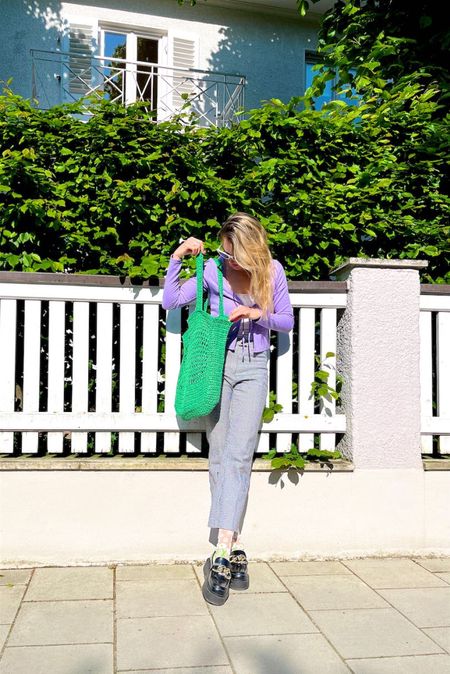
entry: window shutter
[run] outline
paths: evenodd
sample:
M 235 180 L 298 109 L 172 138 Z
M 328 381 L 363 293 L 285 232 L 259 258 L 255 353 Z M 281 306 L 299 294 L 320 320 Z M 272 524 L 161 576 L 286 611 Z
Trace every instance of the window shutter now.
M 69 61 L 68 88 L 70 93 L 82 96 L 88 93 L 89 89 L 93 86 L 93 69 L 92 56 L 95 49 L 94 36 L 94 26 L 71 23 L 69 31 Z
M 172 49 L 172 65 L 177 68 L 181 68 L 185 71 L 196 67 L 196 42 L 192 39 L 176 36 L 174 35 Z M 195 77 L 193 82 L 188 72 L 181 72 L 174 70 L 173 83 L 174 88 L 173 95 L 173 106 L 174 110 L 179 110 L 185 102 L 181 97 L 182 92 L 190 95 L 196 91 L 195 82 Z

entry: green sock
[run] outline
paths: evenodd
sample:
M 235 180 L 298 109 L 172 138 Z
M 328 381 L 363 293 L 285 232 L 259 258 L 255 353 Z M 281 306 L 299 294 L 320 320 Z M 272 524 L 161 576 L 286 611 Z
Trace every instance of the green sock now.
M 226 544 L 222 543 L 218 543 L 212 555 L 212 562 L 214 562 L 215 558 L 220 557 L 224 557 L 228 559 L 229 559 L 230 554 L 230 550 Z

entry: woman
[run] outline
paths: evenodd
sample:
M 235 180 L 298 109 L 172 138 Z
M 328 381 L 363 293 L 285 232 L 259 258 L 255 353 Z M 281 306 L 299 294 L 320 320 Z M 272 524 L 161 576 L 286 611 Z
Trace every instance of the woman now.
M 219 232 L 221 246 L 218 250 L 222 263 L 224 310 L 232 324 L 227 340 L 221 399 L 212 412 L 205 417 L 207 438 L 209 445 L 209 478 L 211 494 L 211 504 L 208 526 L 218 530 L 217 545 L 205 564 L 205 582 L 203 586 L 203 597 L 210 603 L 221 605 L 227 600 L 230 589 L 247 589 L 249 585 L 246 556 L 240 536 L 247 503 L 253 456 L 256 446 L 268 390 L 269 330 L 288 332 L 293 329 L 294 319 L 284 269 L 280 262 L 273 260 L 268 246 L 266 233 L 260 222 L 248 213 L 236 212 L 224 222 Z M 165 280 L 162 303 L 164 309 L 177 308 L 193 301 L 196 296 L 196 277 L 191 277 L 180 287 L 179 277 L 183 255 L 205 253 L 204 243 L 200 240 L 190 236 L 171 255 Z M 211 258 L 205 264 L 203 286 L 209 293 L 211 313 L 218 316 L 219 295 L 216 262 Z

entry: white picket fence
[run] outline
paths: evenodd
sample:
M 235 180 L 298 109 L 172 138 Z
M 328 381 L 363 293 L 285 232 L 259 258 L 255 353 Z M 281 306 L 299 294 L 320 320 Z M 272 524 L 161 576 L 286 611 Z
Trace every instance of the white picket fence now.
M 431 453 L 433 446 L 433 434 L 439 441 L 438 449 L 441 454 L 450 453 L 450 429 L 449 425 L 450 415 L 450 294 L 447 287 L 447 294 L 420 294 L 420 370 L 421 392 L 421 447 L 423 453 Z M 432 290 L 432 285 L 427 287 Z
M 186 433 L 185 450 L 189 455 L 201 452 L 204 427 L 201 419 L 186 422 L 176 417 L 173 407 L 181 354 L 181 334 L 192 306 L 166 312 L 161 309 L 162 290 L 158 287 L 120 286 L 117 279 L 108 278 L 115 285 L 106 285 L 106 279 L 80 277 L 56 274 L 2 274 L 0 279 L 0 453 L 13 453 L 20 433 L 22 454 L 36 454 L 39 450 L 39 437 L 47 436 L 47 452 L 59 454 L 67 451 L 68 441 L 71 453 L 110 453 L 112 448 L 112 433 L 118 434 L 118 453 L 135 453 L 135 433 L 140 434 L 140 453 L 157 453 L 157 433 L 162 434 L 164 454 L 180 453 L 180 437 Z M 345 415 L 336 413 L 335 400 L 315 401 L 310 392 L 316 366 L 316 309 L 319 313 L 321 368 L 330 371 L 328 385 L 335 387 L 335 356 L 324 359 L 327 352 L 336 353 L 336 332 L 337 310 L 346 308 L 346 292 L 291 292 L 297 324 L 290 335 L 275 333 L 271 357 L 273 389 L 283 409 L 272 422 L 263 424 L 257 452 L 262 453 L 274 445 L 279 452 L 290 448 L 293 434 L 300 433 L 299 446 L 302 452 L 314 446 L 314 435 L 318 434 L 319 446 L 324 449 L 334 449 L 336 433 L 345 433 Z M 292 398 L 293 372 L 298 372 L 298 402 Z M 165 365 L 160 355 L 161 329 L 165 327 Z M 294 362 L 293 333 L 297 334 L 301 347 Z M 112 393 L 114 377 L 118 392 L 118 405 L 113 410 Z M 164 401 L 164 412 L 158 412 L 158 398 Z M 275 444 L 270 443 L 269 433 L 276 433 Z M 138 314 L 142 329 L 137 330 Z M 114 341 L 118 351 L 113 355 Z
M 176 417 L 173 407 L 181 354 L 181 334 L 192 306 L 166 312 L 161 308 L 162 291 L 159 287 L 120 285 L 117 278 L 51 274 L 29 274 L 0 272 L 0 453 L 36 454 L 44 448 L 50 453 L 136 453 L 197 454 L 201 452 L 204 427 L 201 419 L 186 422 Z M 271 375 L 268 390 L 274 390 L 283 409 L 272 422 L 263 424 L 257 449 L 259 455 L 274 446 L 280 452 L 287 451 L 298 436 L 299 450 L 305 451 L 315 446 L 331 450 L 335 448 L 337 435 L 346 431 L 345 417 L 333 399 L 315 400 L 310 390 L 317 367 L 315 356 L 320 355 L 320 368 L 329 372 L 328 385 L 336 387 L 336 357 L 325 357 L 328 352 L 335 354 L 338 313 L 346 309 L 346 283 L 330 282 L 290 283 L 290 294 L 295 316 L 294 330 L 291 334 L 272 333 Z M 440 451 L 450 451 L 449 429 L 445 425 L 450 415 L 449 375 L 450 371 L 450 295 L 421 294 L 420 317 L 421 336 L 422 452 L 432 452 L 433 435 L 440 436 Z M 293 398 L 293 381 L 298 384 L 298 398 Z M 161 344 L 165 346 L 165 359 L 161 357 Z M 163 402 L 165 412 L 157 412 Z

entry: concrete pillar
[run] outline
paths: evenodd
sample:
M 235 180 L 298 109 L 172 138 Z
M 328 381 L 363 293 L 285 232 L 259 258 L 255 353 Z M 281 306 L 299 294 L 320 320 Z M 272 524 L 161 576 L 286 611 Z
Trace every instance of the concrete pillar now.
M 429 264 L 424 260 L 413 260 L 349 258 L 347 262 L 331 272 L 333 280 L 347 280 L 348 287 L 347 306 L 338 326 L 337 343 L 337 367 L 344 379 L 341 396 L 346 419 L 347 431 L 338 448 L 344 456 L 352 460 L 356 469 L 405 468 L 422 469 L 420 441 L 421 410 L 420 405 L 420 369 L 419 364 L 420 348 L 419 315 L 420 284 L 419 271 Z

